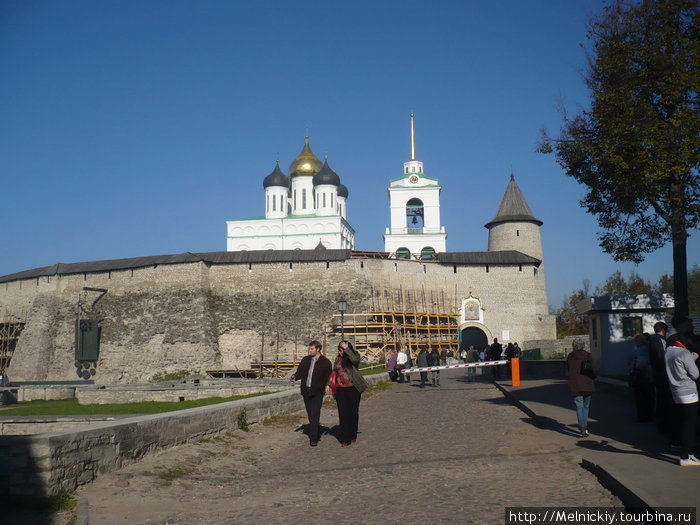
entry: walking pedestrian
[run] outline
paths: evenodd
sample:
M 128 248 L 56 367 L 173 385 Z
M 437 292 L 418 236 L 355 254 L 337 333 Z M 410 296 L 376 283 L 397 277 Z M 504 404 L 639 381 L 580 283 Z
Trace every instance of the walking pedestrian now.
M 392 348 L 388 364 L 388 371 L 390 378 L 391 382 L 396 382 L 398 379 L 398 373 L 396 369 L 397 365 L 397 358 L 398 354 L 395 348 Z
M 431 366 L 440 366 L 441 362 L 440 352 L 436 349 L 433 349 L 430 353 L 429 362 Z M 432 383 L 434 387 L 440 386 L 440 370 L 432 370 L 431 375 Z
M 466 353 L 465 358 L 466 363 L 474 363 L 479 361 L 479 354 L 472 344 L 471 346 L 470 344 L 469 349 Z M 467 374 L 468 382 L 474 382 L 476 375 L 476 367 L 467 367 Z
M 650 336 L 649 345 L 649 355 L 656 396 L 656 413 L 658 429 L 662 435 L 669 435 L 671 428 L 672 412 L 675 408 L 666 372 L 664 359 L 666 348 L 666 342 L 665 338 L 668 328 L 664 322 L 657 322 L 654 326 L 654 334 Z
M 315 339 L 308 344 L 308 355 L 302 358 L 294 374 L 290 377 L 291 381 L 301 380 L 301 390 L 309 422 L 308 429 L 308 436 L 310 440 L 310 445 L 315 447 L 320 439 L 320 415 L 324 394 L 330 392 L 329 384 L 332 371 L 332 366 L 329 360 L 321 354 L 322 344 Z
M 493 344 L 489 347 L 488 356 L 489 360 L 494 361 L 501 360 L 501 356 L 503 351 L 502 345 L 499 343 L 497 338 L 494 338 Z M 492 365 L 492 373 L 494 378 L 500 379 L 500 365 Z
M 417 366 L 422 368 L 423 367 L 429 367 L 428 360 L 428 356 L 427 347 L 422 347 L 417 357 L 416 362 Z M 426 383 L 428 374 L 427 371 L 421 371 L 420 373 L 421 381 L 420 388 L 424 388 Z
M 591 368 L 596 374 L 598 370 L 597 364 L 590 353 L 584 349 L 584 342 L 580 339 L 575 339 L 572 344 L 572 351 L 567 358 L 567 363 L 569 374 L 569 386 L 576 410 L 581 437 L 587 437 L 589 434 L 587 427 L 588 418 L 591 396 L 595 391 L 594 380 L 588 375 L 581 374 L 584 369 Z M 590 367 L 583 366 L 584 361 L 589 363 Z
M 694 440 L 698 422 L 698 390 L 695 382 L 700 375 L 694 360 L 698 359 L 698 353 L 688 351 L 680 340 L 675 340 L 667 347 L 665 355 L 665 365 L 673 399 L 676 405 L 679 421 L 680 454 L 679 461 L 680 466 L 700 466 L 700 460 L 693 455 L 691 449 Z
M 654 396 L 654 387 L 647 340 L 645 334 L 639 334 L 634 339 L 634 352 L 630 363 L 629 380 L 629 386 L 634 389 L 637 415 L 637 421 L 642 422 L 651 421 L 653 418 Z
M 356 442 L 359 422 L 359 407 L 362 392 L 368 387 L 367 383 L 359 371 L 360 354 L 355 350 L 350 342 L 344 340 L 339 343 L 338 350 L 334 365 L 336 390 L 335 396 L 338 409 L 339 421 L 341 433 L 341 446 L 345 447 Z
M 396 364 L 396 369 L 398 373 L 398 378 L 400 384 L 405 382 L 403 371 L 406 367 L 408 359 L 406 354 L 403 349 L 400 349 L 397 355 Z M 408 374 L 405 375 L 408 377 Z

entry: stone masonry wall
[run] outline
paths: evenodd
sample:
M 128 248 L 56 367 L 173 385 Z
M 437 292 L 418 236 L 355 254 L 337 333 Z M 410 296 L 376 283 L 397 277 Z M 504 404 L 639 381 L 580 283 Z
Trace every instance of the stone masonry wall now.
M 204 263 L 171 264 L 131 270 L 49 277 L 0 284 L 0 311 L 27 310 L 26 326 L 17 344 L 8 372 L 12 381 L 77 380 L 74 364 L 74 322 L 79 298 L 85 285 L 109 290 L 96 306 L 101 323 L 100 357 L 94 379 L 96 384 L 148 382 L 153 376 L 183 371 L 198 373 L 219 369 L 248 368 L 252 360 L 275 357 L 279 332 L 279 352 L 304 352 L 309 338 L 320 338 L 337 312 L 337 301 L 342 295 L 348 302 L 349 313 L 370 310 L 373 289 L 414 290 L 437 291 L 440 296 L 432 299 L 450 304 L 471 294 L 482 301 L 485 328 L 498 339 L 508 330 L 511 342 L 555 338 L 554 317 L 548 314 L 544 270 L 530 265 L 453 266 L 421 261 L 351 259 L 340 262 L 234 264 L 208 265 Z M 331 353 L 337 341 L 328 341 Z

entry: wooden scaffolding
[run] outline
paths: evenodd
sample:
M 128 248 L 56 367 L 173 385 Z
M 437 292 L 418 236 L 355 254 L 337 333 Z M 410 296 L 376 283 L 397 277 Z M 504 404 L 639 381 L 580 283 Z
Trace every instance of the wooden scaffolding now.
M 332 359 L 336 352 L 335 345 L 344 331 L 345 338 L 354 340 L 356 348 L 361 355 L 363 365 L 386 363 L 392 349 L 402 348 L 415 357 L 421 348 L 458 353 L 459 339 L 459 300 L 456 287 L 452 290 L 447 286 L 447 280 L 419 278 L 407 279 L 403 277 L 393 279 L 381 277 L 371 284 L 370 309 L 366 311 L 334 315 L 330 325 L 325 328 L 322 335 L 323 353 Z M 281 349 L 281 332 L 262 333 L 260 358 L 252 361 L 249 368 L 244 370 L 213 370 L 207 372 L 214 377 L 286 377 L 307 353 L 306 345 L 313 334 L 309 331 L 309 339 L 302 340 L 295 336 L 293 351 Z
M 3 311 L 0 317 L 0 372 L 6 376 L 6 370 L 9 365 L 20 335 L 25 325 L 25 316 L 22 314 L 14 314 L 7 311 Z

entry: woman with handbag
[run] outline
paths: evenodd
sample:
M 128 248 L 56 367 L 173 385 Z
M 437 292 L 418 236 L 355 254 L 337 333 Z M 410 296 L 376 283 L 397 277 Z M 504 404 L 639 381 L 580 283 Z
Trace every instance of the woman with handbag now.
M 591 396 L 595 391 L 594 378 L 598 371 L 597 365 L 590 352 L 585 350 L 583 340 L 579 339 L 575 339 L 572 344 L 572 351 L 567 358 L 567 364 L 569 375 L 569 386 L 576 410 L 581 437 L 586 437 L 590 434 L 587 429 L 588 418 Z
M 345 447 L 356 442 L 359 419 L 359 407 L 361 395 L 368 385 L 358 369 L 360 355 L 349 342 L 344 340 L 339 343 L 337 356 L 334 363 L 335 383 L 336 390 L 335 395 L 338 411 L 341 434 L 341 446 Z

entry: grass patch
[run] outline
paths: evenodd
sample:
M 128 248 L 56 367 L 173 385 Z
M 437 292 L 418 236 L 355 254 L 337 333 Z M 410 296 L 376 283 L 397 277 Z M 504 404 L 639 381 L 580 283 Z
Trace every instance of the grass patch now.
M 247 420 L 247 415 L 245 410 L 242 411 L 242 412 L 238 414 L 237 421 L 237 425 L 239 429 L 245 432 L 249 432 L 249 426 Z
M 284 414 L 270 417 L 263 420 L 262 425 L 267 426 L 271 426 L 291 424 L 299 422 L 300 416 L 297 414 Z
M 245 395 L 233 396 L 224 398 L 216 397 L 178 402 L 154 402 L 156 401 L 116 404 L 102 404 L 80 405 L 77 399 L 51 400 L 47 401 L 41 400 L 19 403 L 11 408 L 0 410 L 0 416 L 7 417 L 11 416 L 58 415 L 109 415 L 154 414 L 204 406 L 269 394 L 270 392 L 263 392 Z
M 190 466 L 177 466 L 169 469 L 158 474 L 159 477 L 167 482 L 167 484 L 171 484 L 173 480 L 181 478 L 186 476 L 193 472 L 194 472 L 195 468 Z
M 378 393 L 390 389 L 392 385 L 391 381 L 382 381 L 372 385 L 369 385 L 365 392 L 368 393 Z
M 46 508 L 49 513 L 54 513 L 74 510 L 77 505 L 77 499 L 73 492 L 62 492 L 47 499 Z

